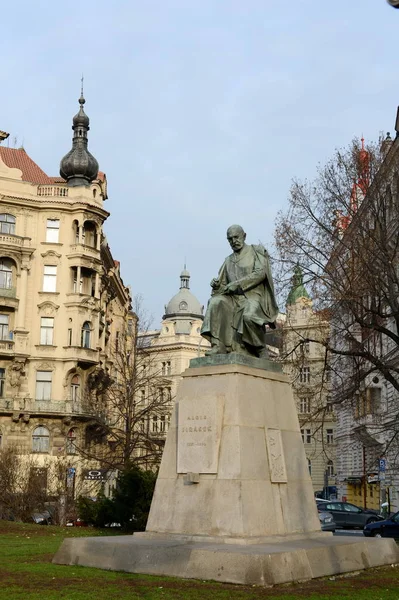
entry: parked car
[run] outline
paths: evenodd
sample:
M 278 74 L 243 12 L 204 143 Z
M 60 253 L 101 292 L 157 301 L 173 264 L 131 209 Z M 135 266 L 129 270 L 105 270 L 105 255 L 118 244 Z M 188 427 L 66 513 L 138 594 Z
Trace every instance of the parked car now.
M 399 511 L 387 519 L 367 524 L 363 530 L 363 534 L 367 537 L 384 537 L 399 538 Z
M 33 521 L 37 524 L 44 525 L 49 525 L 52 523 L 52 519 L 51 515 L 49 511 L 46 510 L 40 513 L 33 513 L 32 516 Z
M 81 519 L 79 518 L 75 519 L 68 519 L 66 523 L 66 526 L 69 527 L 73 526 L 78 527 L 86 527 L 89 525 Z
M 363 509 L 350 503 L 333 501 L 329 502 L 320 502 L 316 499 L 317 506 L 319 511 L 327 511 L 331 513 L 337 526 L 344 528 L 363 528 L 367 524 L 383 520 L 383 517 L 375 511 L 371 509 Z
M 336 524 L 333 517 L 331 513 L 324 511 L 319 511 L 318 513 L 322 531 L 326 531 L 335 532 L 336 528 Z

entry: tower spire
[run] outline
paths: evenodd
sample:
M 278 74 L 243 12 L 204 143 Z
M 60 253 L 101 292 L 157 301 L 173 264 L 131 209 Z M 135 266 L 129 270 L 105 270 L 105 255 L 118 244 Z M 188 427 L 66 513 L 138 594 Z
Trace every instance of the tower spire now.
M 180 284 L 180 289 L 184 289 L 182 288 L 189 289 L 190 287 L 189 282 L 190 278 L 190 274 L 186 268 L 186 261 L 184 264 L 184 268 L 180 275 L 181 285 Z
M 88 150 L 88 138 L 87 134 L 90 129 L 89 125 L 90 121 L 84 110 L 85 99 L 83 93 L 83 85 L 84 79 L 82 74 L 81 83 L 81 94 L 78 101 L 80 106 L 78 113 L 73 118 L 73 123 L 72 128 L 74 132 L 72 143 L 72 149 L 65 155 L 60 164 L 60 174 L 67 182 L 71 186 L 88 186 L 97 176 L 99 168 L 98 162 Z

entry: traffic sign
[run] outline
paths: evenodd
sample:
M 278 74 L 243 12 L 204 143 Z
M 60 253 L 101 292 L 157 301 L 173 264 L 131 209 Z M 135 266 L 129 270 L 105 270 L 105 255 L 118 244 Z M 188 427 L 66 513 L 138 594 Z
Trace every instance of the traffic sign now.
M 379 471 L 381 472 L 385 472 L 386 468 L 386 460 L 385 458 L 381 458 L 380 460 L 379 458 Z

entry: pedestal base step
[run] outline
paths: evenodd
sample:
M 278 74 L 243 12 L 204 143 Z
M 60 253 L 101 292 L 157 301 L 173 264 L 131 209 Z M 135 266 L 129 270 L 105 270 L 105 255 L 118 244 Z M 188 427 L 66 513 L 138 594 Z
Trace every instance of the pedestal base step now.
M 144 535 L 85 538 L 74 538 L 65 540 L 52 561 L 57 564 L 78 565 L 135 573 L 159 575 L 253 585 L 268 586 L 355 571 L 399 562 L 399 549 L 393 539 L 358 539 L 328 536 L 295 538 L 273 543 L 244 544 L 209 541 L 188 541 L 177 536 Z

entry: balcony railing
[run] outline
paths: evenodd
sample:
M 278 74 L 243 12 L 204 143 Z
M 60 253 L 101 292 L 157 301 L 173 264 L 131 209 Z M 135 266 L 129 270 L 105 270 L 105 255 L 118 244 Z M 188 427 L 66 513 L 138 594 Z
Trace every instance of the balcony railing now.
M 99 258 L 100 254 L 100 250 L 92 246 L 91 246 L 84 244 L 77 243 L 70 246 L 70 253 L 73 254 L 80 254 L 84 256 L 89 257 Z
M 354 426 L 356 427 L 365 425 L 368 426 L 375 426 L 380 425 L 383 421 L 383 415 L 378 413 L 370 414 L 372 413 L 364 415 L 356 417 L 355 416 Z
M 51 186 L 45 185 L 39 185 L 37 189 L 37 195 L 43 197 L 67 197 L 69 191 L 67 187 L 63 185 L 55 185 Z
M 16 399 L 0 398 L 0 411 L 15 412 L 22 412 L 34 414 L 61 415 L 72 415 L 91 416 L 95 415 L 95 411 L 89 408 L 87 404 L 83 402 L 62 401 L 50 400 L 35 400 L 28 398 L 20 398 Z
M 94 349 L 77 346 L 64 346 L 66 356 L 75 360 L 83 362 L 97 363 L 99 359 L 99 351 Z
M 14 352 L 14 341 L 9 339 L 0 339 L 0 354 L 4 353 L 4 352 L 8 354 Z
M 12 234 L 0 233 L 0 244 L 6 244 L 14 246 L 21 247 L 25 245 L 29 245 L 30 238 L 26 238 Z M 26 239 L 26 243 L 24 242 Z
M 15 287 L 5 288 L 1 288 L 0 286 L 0 297 L 12 298 L 16 298 L 16 289 Z

